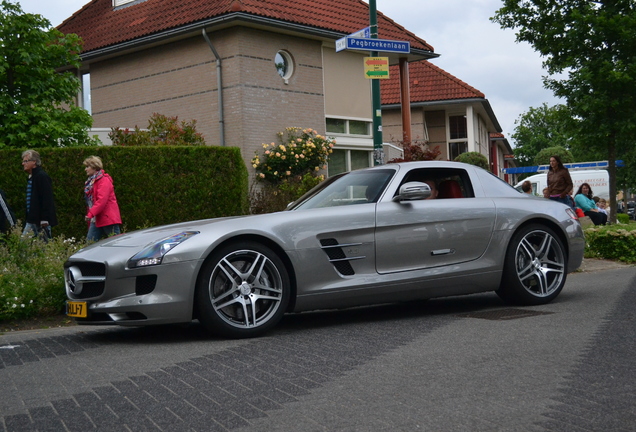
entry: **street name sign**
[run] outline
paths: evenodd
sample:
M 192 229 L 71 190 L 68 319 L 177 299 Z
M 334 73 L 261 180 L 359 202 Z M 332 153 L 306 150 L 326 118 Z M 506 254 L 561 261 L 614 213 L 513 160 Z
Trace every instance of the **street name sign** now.
M 336 52 L 337 52 L 347 49 L 353 50 L 386 52 L 399 53 L 410 53 L 410 42 L 406 41 L 400 41 L 368 38 L 347 37 L 336 40 Z
M 346 37 L 361 38 L 370 38 L 371 36 L 371 29 L 369 26 L 351 34 Z

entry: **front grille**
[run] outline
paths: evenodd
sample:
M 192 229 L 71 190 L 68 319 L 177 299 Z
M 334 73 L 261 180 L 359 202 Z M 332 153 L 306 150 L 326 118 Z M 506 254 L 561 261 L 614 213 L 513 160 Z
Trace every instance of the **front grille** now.
M 77 262 L 71 264 L 80 270 L 83 276 L 105 276 L 105 264 L 97 262 Z
M 98 297 L 103 294 L 105 287 L 105 279 L 106 267 L 104 263 L 96 262 L 66 262 L 65 281 L 67 286 L 73 294 L 73 299 L 86 299 Z
M 81 299 L 86 299 L 90 298 L 97 297 L 103 294 L 105 286 L 105 282 L 92 282 L 90 283 L 85 283 L 82 290 L 80 294 L 76 295 L 76 298 Z

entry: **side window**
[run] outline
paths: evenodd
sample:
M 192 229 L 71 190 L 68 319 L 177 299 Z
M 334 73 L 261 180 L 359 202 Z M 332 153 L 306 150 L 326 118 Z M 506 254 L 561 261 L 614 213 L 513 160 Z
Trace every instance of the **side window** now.
M 437 190 L 437 199 L 456 198 L 474 198 L 474 191 L 468 173 L 462 169 L 442 168 L 423 168 L 413 170 L 406 175 L 402 183 L 414 181 L 427 183 L 432 180 Z

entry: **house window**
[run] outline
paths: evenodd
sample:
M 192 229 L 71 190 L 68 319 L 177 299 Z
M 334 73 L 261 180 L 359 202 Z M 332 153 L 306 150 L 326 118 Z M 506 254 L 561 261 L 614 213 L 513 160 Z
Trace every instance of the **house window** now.
M 328 163 L 328 175 L 331 176 L 341 173 L 369 167 L 372 165 L 371 161 L 372 151 L 360 150 L 334 149 L 333 153 L 330 155 Z
M 291 55 L 287 51 L 281 50 L 276 53 L 274 61 L 277 72 L 283 79 L 286 85 L 293 74 L 294 68 L 293 61 Z
M 451 140 L 460 139 L 467 139 L 467 127 L 466 116 L 461 115 L 459 116 L 449 116 L 449 124 L 450 138 Z
M 465 115 L 453 115 L 448 117 L 449 139 L 449 159 L 453 160 L 459 155 L 468 151 L 467 134 L 467 123 Z
M 115 7 L 123 5 L 134 1 L 136 0 L 113 0 L 113 6 Z
M 326 132 L 331 133 L 346 134 L 347 126 L 347 121 L 342 119 L 328 118 L 326 120 Z
M 461 154 L 467 152 L 467 143 L 465 142 L 452 142 L 450 143 L 449 144 L 449 150 L 450 160 L 454 160 Z
M 352 135 L 353 136 L 370 136 L 371 122 L 357 120 L 353 120 L 332 118 L 326 118 L 326 130 L 328 133 Z

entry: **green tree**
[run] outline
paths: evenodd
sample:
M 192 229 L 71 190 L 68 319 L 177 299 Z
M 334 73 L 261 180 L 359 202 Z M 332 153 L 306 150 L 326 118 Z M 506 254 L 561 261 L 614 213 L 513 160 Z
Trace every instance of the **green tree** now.
M 87 111 L 75 105 L 74 99 L 80 88 L 80 82 L 74 71 L 80 66 L 81 39 L 75 34 L 65 35 L 50 26 L 50 22 L 40 15 L 24 13 L 19 5 L 3 0 L 0 6 L 0 147 L 33 148 L 93 144 L 97 141 L 87 135 L 93 120 Z
M 550 76 L 544 78 L 544 85 L 566 101 L 569 109 L 577 120 L 578 136 L 584 136 L 588 147 L 605 156 L 609 160 L 611 222 L 615 222 L 616 196 L 616 157 L 634 144 L 636 132 L 636 70 L 636 6 L 634 0 L 607 0 L 599 1 L 577 0 L 503 0 L 503 6 L 492 19 L 504 28 L 516 29 L 517 41 L 529 42 L 544 58 L 544 67 Z
M 545 148 L 538 152 L 533 160 L 533 165 L 548 165 L 551 157 L 556 155 L 561 159 L 562 163 L 570 163 L 575 162 L 575 158 L 573 157 L 572 153 L 563 147 L 559 146 Z
M 551 147 L 560 147 L 571 150 L 575 147 L 575 124 L 569 109 L 564 105 L 557 105 L 550 107 L 545 103 L 541 106 L 536 108 L 532 107 L 515 121 L 515 129 L 511 137 L 515 142 L 515 161 L 521 166 L 530 166 L 534 164 L 535 157 L 541 150 Z

